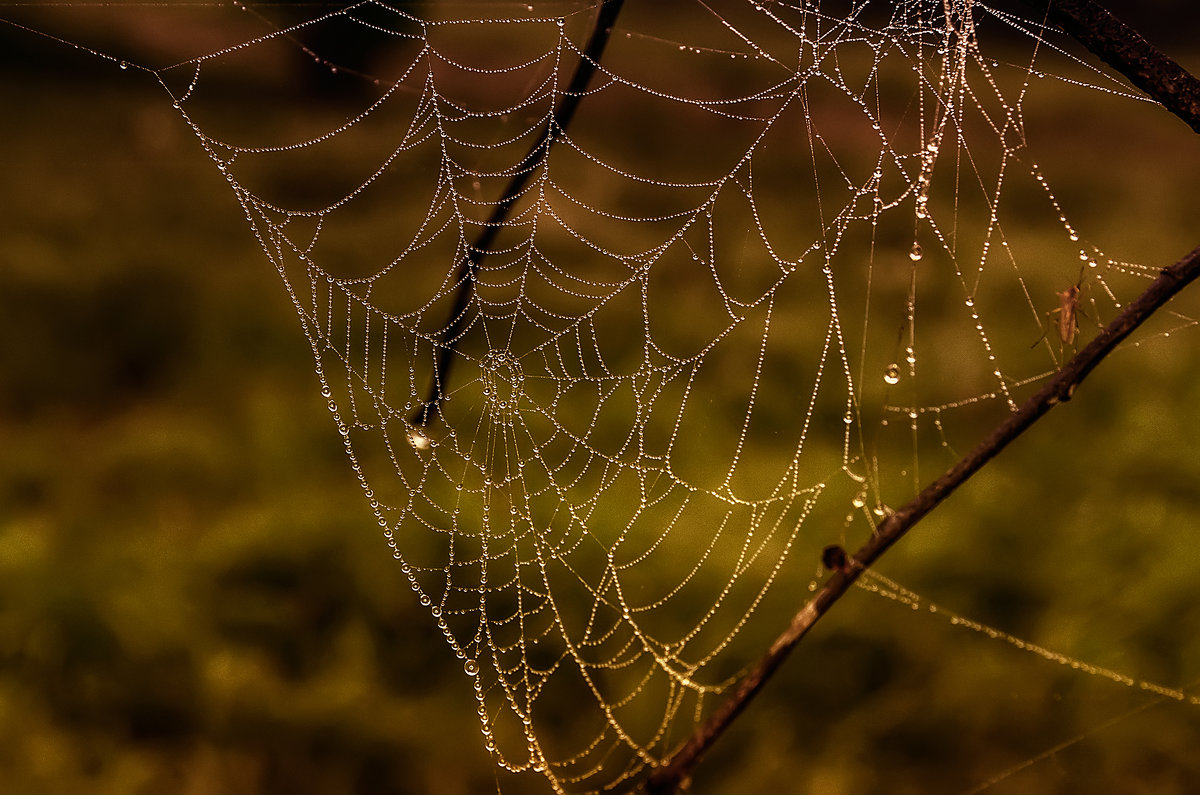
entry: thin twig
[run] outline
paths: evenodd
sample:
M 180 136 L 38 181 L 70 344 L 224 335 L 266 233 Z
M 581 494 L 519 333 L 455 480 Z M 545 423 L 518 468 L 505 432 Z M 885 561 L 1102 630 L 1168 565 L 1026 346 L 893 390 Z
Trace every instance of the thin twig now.
M 450 314 L 450 324 L 442 335 L 443 343 L 436 355 L 430 387 L 425 400 L 410 420 L 413 425 L 423 428 L 432 417 L 432 409 L 439 405 L 455 359 L 457 340 L 463 332 L 475 274 L 516 202 L 532 177 L 548 156 L 551 146 L 566 130 L 598 65 L 624 0 L 601 0 L 594 28 L 573 74 L 552 117 L 546 136 L 536 141 L 518 164 L 505 190 L 479 234 L 458 266 L 456 277 L 457 286 Z

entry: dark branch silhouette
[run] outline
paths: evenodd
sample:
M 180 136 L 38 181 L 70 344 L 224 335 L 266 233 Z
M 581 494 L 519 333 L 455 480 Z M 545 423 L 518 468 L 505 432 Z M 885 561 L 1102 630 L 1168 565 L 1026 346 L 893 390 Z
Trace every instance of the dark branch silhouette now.
M 884 519 L 868 542 L 851 556 L 840 550 L 826 549 L 825 560 L 834 573 L 816 595 L 794 616 L 787 628 L 709 717 L 665 764 L 653 771 L 644 782 L 645 791 L 654 795 L 673 793 L 686 784 L 704 753 L 713 745 L 814 625 L 870 566 L 933 509 L 1053 407 L 1070 399 L 1083 380 L 1122 340 L 1200 274 L 1200 246 L 1171 267 L 1164 269 L 1153 283 L 1046 384 L 985 438 L 980 444 L 905 505 Z M 1048 20 L 1058 25 L 1200 133 L 1200 81 L 1092 0 L 1048 0 L 1023 0 L 1045 12 Z
M 465 328 L 474 277 L 518 198 L 549 153 L 551 147 L 557 138 L 565 132 L 598 65 L 624 0 L 602 0 L 595 25 L 574 72 L 553 114 L 546 136 L 536 141 L 518 164 L 505 190 L 482 229 L 459 264 L 449 324 L 442 336 L 442 344 L 436 355 L 431 383 L 426 398 L 411 419 L 413 425 L 423 427 L 429 422 L 433 410 L 440 402 L 455 359 L 457 342 Z

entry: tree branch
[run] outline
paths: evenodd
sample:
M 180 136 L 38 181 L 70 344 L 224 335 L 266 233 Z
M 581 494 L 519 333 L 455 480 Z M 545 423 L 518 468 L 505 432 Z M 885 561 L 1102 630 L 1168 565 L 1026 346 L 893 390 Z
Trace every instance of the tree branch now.
M 1044 386 L 964 458 L 881 523 L 868 543 L 845 561 L 822 588 L 795 617 L 753 669 L 738 683 L 737 687 L 666 765 L 655 770 L 646 780 L 646 791 L 658 795 L 677 791 L 705 751 L 715 742 L 802 638 L 869 566 L 920 520 L 1055 405 L 1069 400 L 1087 375 L 1138 326 L 1200 274 L 1200 246 L 1175 264 L 1163 270 L 1157 279 Z
M 653 795 L 672 794 L 687 782 L 694 767 L 814 625 L 868 568 L 919 521 L 1054 406 L 1070 399 L 1085 377 L 1137 327 L 1200 274 L 1200 246 L 1172 266 L 1163 270 L 1157 279 L 1044 386 L 966 456 L 880 524 L 871 539 L 852 556 L 826 555 L 837 561 L 836 570 L 821 590 L 794 616 L 790 624 L 732 692 L 674 755 L 645 779 L 644 789 Z M 1092 0 L 1022 0 L 1027 4 L 1045 11 L 1047 19 L 1061 27 L 1191 127 L 1200 133 L 1200 81 Z
M 1200 81 L 1163 53 L 1093 0 L 1021 0 L 1027 5 L 1044 13 L 1047 21 L 1057 25 L 1191 127 L 1195 132 L 1200 133 Z
M 536 141 L 518 164 L 501 198 L 459 265 L 456 276 L 457 287 L 449 316 L 451 321 L 442 336 L 444 342 L 436 356 L 428 395 L 409 422 L 422 428 L 431 420 L 432 409 L 439 405 L 455 358 L 457 340 L 464 330 L 474 276 L 515 203 L 538 168 L 546 159 L 554 142 L 568 127 L 600 60 L 624 0 L 600 0 L 600 7 L 593 30 L 569 83 L 563 93 L 545 137 Z

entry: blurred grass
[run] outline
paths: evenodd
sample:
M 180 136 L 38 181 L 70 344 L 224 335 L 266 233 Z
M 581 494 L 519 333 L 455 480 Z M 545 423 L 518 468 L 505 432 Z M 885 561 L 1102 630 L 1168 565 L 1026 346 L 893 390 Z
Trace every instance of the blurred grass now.
M 83 74 L 80 83 L 6 85 L 4 157 L 11 203 L 5 214 L 0 315 L 3 319 L 0 484 L 0 792 L 475 792 L 492 777 L 467 690 L 447 686 L 461 670 L 415 606 L 347 473 L 344 455 L 316 393 L 310 354 L 274 274 L 265 267 L 222 183 L 153 86 L 94 84 Z
M 7 81 L 0 89 L 6 111 L 1 148 L 9 196 L 0 231 L 0 721 L 0 791 L 20 793 L 472 793 L 497 789 L 462 671 L 402 581 L 353 482 L 316 388 L 309 351 L 293 312 L 223 183 L 156 87 L 114 70 L 99 77 L 81 72 Z M 1116 355 L 1065 405 L 953 498 L 890 555 L 881 570 L 947 608 L 1091 663 L 1176 687 L 1200 679 L 1197 532 L 1200 496 L 1198 337 L 1192 330 Z M 696 792 L 961 792 L 1068 739 L 1080 742 L 998 784 L 991 792 L 1190 792 L 1200 778 L 1200 712 L 1193 706 L 1166 703 L 1105 725 L 1152 699 L 857 591 L 834 611 L 698 772 Z M 1063 91 L 1025 109 L 1038 157 L 1080 228 L 1104 230 L 1106 251 L 1165 265 L 1196 243 L 1198 149 L 1187 132 L 1146 112 L 1115 116 L 1087 92 Z M 503 792 L 541 792 L 542 782 L 502 780 Z

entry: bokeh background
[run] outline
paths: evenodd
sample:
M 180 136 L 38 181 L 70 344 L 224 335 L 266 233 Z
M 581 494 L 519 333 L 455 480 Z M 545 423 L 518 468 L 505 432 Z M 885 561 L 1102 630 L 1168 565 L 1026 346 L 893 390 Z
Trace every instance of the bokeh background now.
M 316 385 L 310 351 L 276 275 L 265 262 L 223 180 L 152 78 L 6 24 L 0 27 L 0 158 L 5 174 L 0 225 L 0 791 L 18 793 L 540 793 L 543 782 L 500 778 L 484 753 L 468 681 L 396 568 L 354 481 Z M 1176 688 L 1200 685 L 1200 378 L 1200 333 L 1188 329 L 1113 356 L 1081 390 L 934 514 L 884 560 L 880 570 L 942 606 L 1080 660 Z M 1200 709 L 1087 675 L 857 590 L 839 604 L 697 772 L 694 792 L 966 792 L 1028 761 L 989 792 L 1193 792 L 1200 778 Z M 1079 228 L 1102 229 L 1110 255 L 1167 265 L 1200 242 L 1200 147 L 1194 134 L 1164 113 L 1068 86 L 1042 92 L 1025 110 L 1044 167 Z M 189 25 L 155 28 L 105 9 L 46 12 L 35 7 L 20 12 L 74 42 L 154 60 L 153 41 L 190 38 L 199 51 L 219 47 L 218 18 L 201 6 Z M 1163 2 L 1116 8 L 1184 63 L 1196 67 L 1194 7 Z

